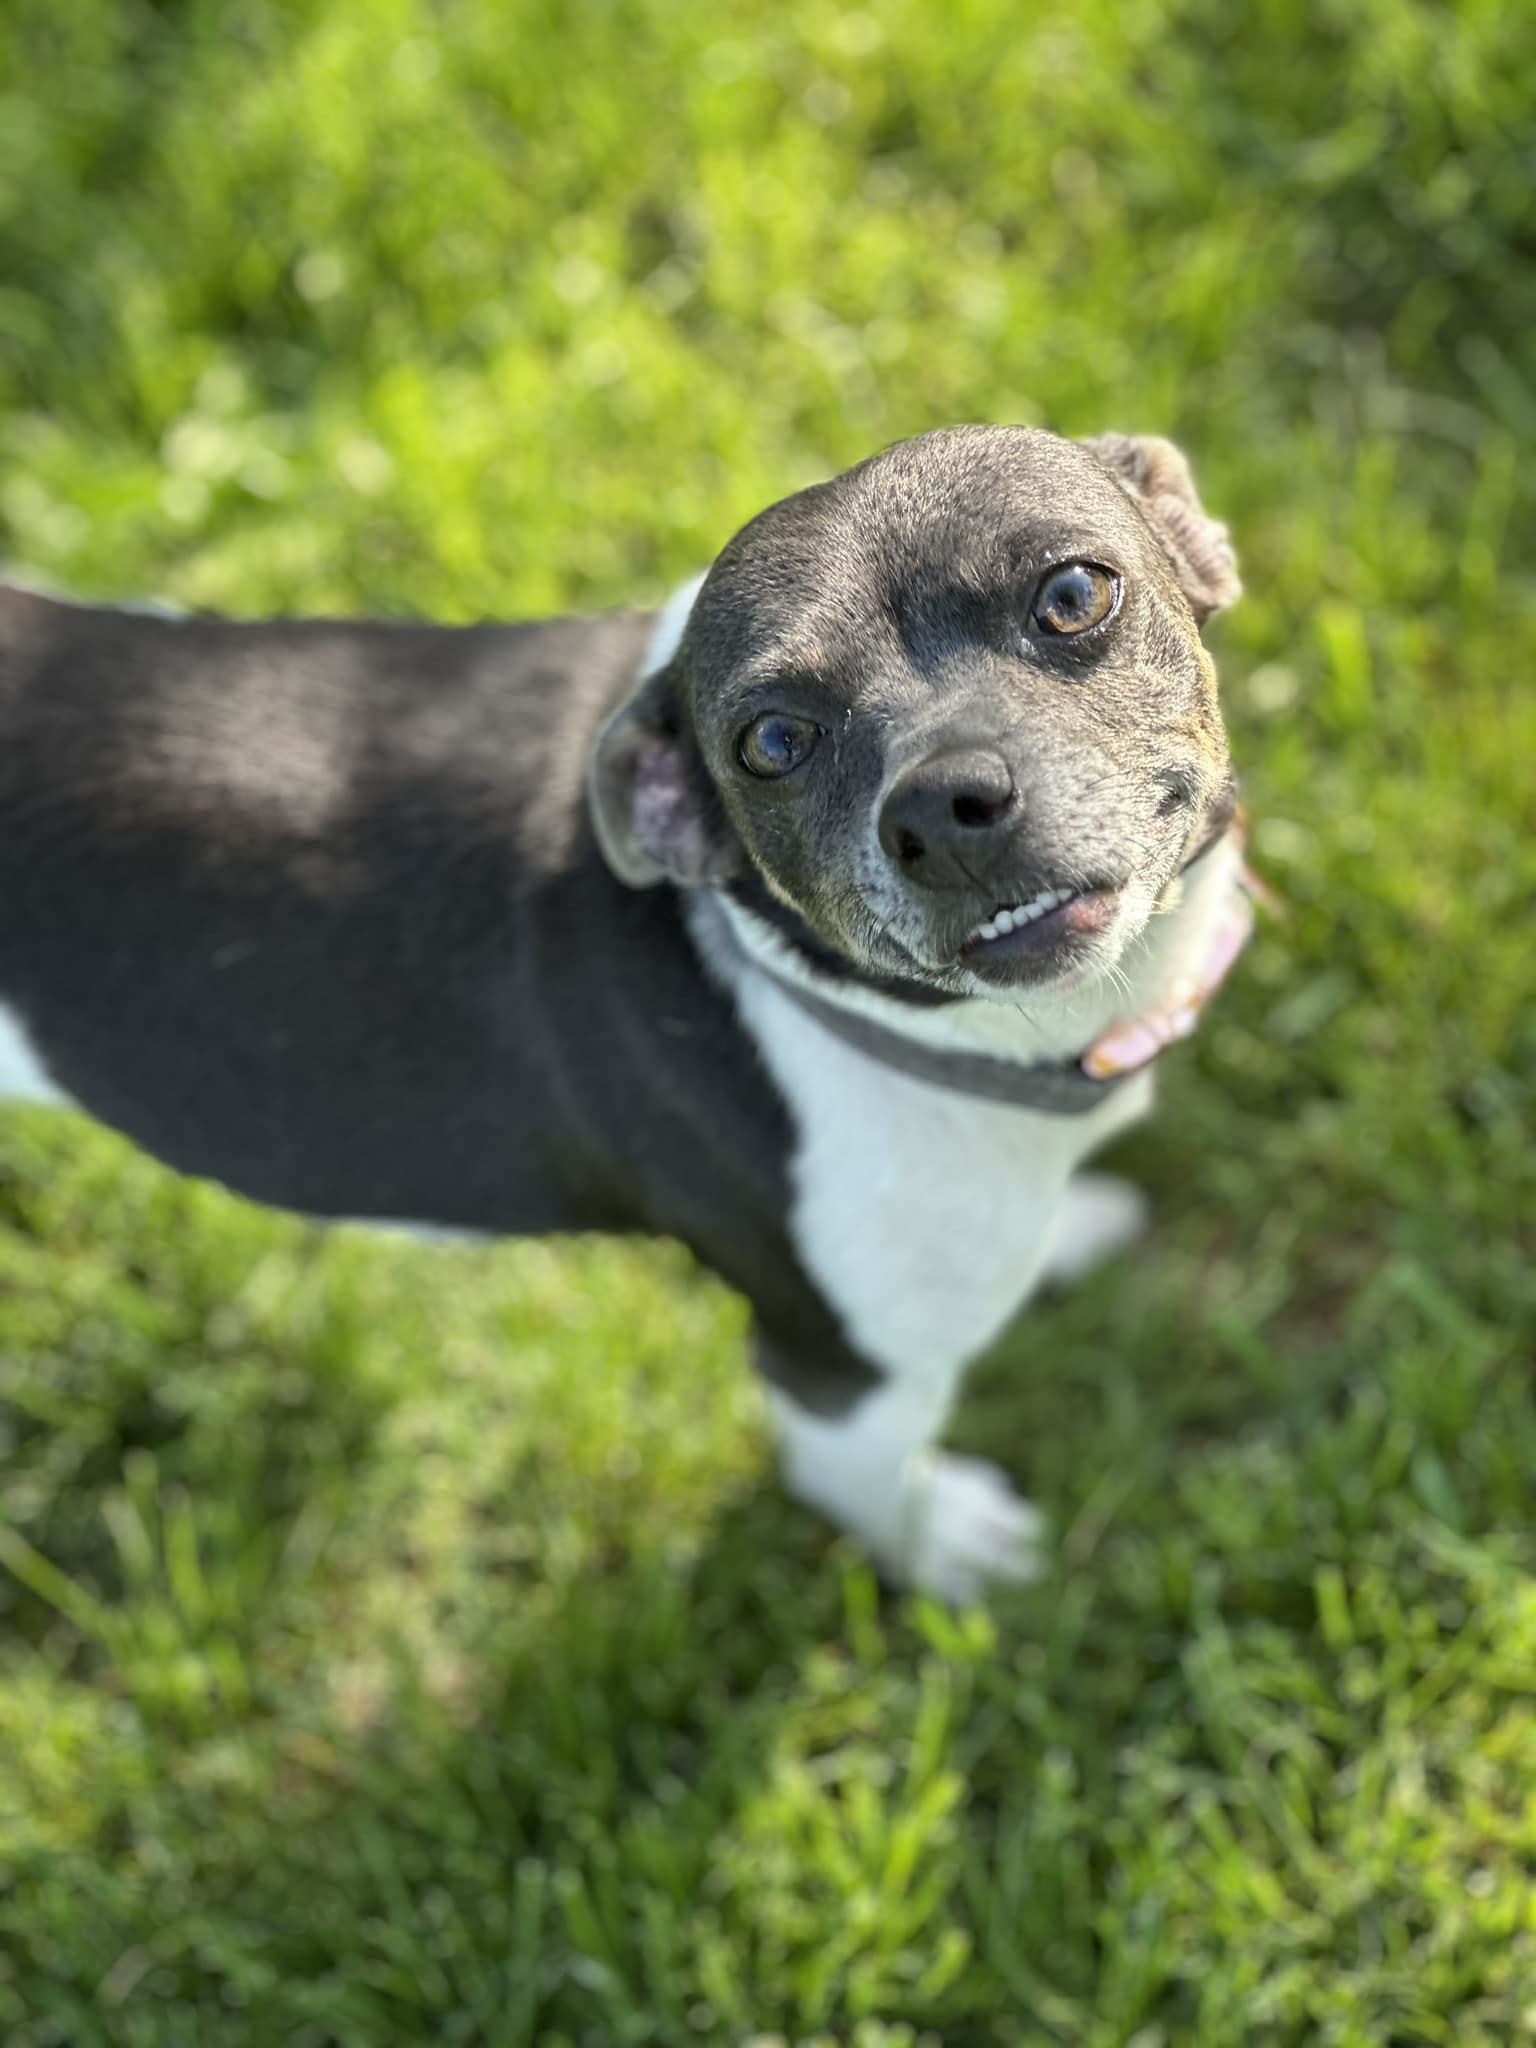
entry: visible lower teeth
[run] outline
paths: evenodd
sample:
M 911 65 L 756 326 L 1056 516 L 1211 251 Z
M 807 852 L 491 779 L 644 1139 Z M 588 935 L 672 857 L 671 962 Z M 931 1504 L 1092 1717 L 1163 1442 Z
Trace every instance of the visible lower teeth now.
M 1043 893 L 1025 905 L 999 911 L 993 918 L 977 928 L 973 938 L 988 942 L 1035 922 L 1070 899 L 1075 892 L 1065 888 Z

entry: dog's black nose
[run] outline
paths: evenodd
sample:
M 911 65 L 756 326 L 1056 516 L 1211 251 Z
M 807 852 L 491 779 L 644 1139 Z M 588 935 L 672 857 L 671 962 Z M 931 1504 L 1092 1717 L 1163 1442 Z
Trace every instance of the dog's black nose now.
M 1014 810 L 1015 787 L 1011 771 L 1001 756 L 988 750 L 968 749 L 933 756 L 905 770 L 887 795 L 880 814 L 879 837 L 884 850 L 911 880 L 925 887 L 948 889 L 974 879 L 970 869 L 985 855 Z

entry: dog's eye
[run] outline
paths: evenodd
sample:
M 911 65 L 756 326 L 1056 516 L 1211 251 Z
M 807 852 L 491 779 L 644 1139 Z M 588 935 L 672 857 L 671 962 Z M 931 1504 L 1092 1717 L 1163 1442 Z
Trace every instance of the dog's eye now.
M 761 716 L 741 734 L 738 743 L 739 759 L 750 774 L 763 779 L 782 778 L 794 770 L 810 755 L 821 736 L 821 728 L 807 720 L 774 713 Z
M 1079 634 L 1103 622 L 1113 610 L 1119 597 L 1119 580 L 1110 572 L 1089 562 L 1073 562 L 1049 571 L 1038 588 L 1031 614 L 1032 622 L 1051 634 L 1066 635 Z

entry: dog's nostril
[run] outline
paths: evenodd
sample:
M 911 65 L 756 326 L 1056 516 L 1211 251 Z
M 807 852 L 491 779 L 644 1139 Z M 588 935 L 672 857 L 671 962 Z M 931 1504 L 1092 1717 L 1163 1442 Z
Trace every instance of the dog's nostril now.
M 996 798 L 976 792 L 961 792 L 952 798 L 951 807 L 952 816 L 959 825 L 968 828 L 979 828 L 993 824 L 1007 807 L 1008 797 Z
M 916 833 L 906 828 L 902 828 L 897 832 L 896 855 L 903 865 L 912 866 L 922 859 L 926 851 L 924 843 Z

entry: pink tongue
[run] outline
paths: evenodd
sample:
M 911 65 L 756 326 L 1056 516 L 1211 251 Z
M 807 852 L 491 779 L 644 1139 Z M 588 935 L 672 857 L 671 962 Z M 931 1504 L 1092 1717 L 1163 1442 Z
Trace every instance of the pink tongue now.
M 1080 1063 L 1090 1078 L 1107 1079 L 1129 1073 L 1151 1062 L 1166 1045 L 1190 1035 L 1195 1030 L 1200 1012 L 1214 994 L 1249 939 L 1253 925 L 1253 913 L 1246 893 L 1234 896 L 1216 927 L 1206 954 L 1195 977 L 1179 981 L 1169 991 L 1164 1005 L 1133 1020 L 1112 1025 L 1089 1049 Z

